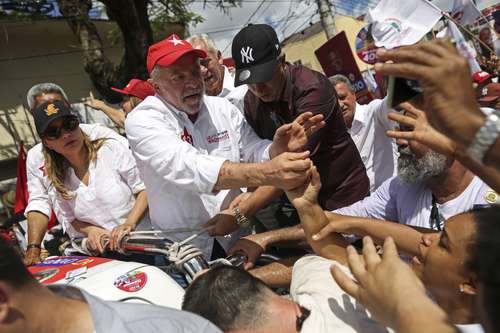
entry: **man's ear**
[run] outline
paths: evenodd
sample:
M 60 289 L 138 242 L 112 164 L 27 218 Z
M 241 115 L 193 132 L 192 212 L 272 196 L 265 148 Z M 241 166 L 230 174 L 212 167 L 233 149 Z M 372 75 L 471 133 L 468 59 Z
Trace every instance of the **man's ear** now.
M 160 92 L 159 91 L 158 85 L 156 84 L 152 78 L 148 78 L 147 81 L 150 85 L 151 83 L 151 87 L 152 85 L 156 93 Z
M 9 313 L 9 297 L 6 289 L 4 284 L 0 283 L 0 324 L 5 322 L 7 320 Z
M 461 283 L 459 286 L 460 291 L 465 294 L 473 296 L 477 294 L 477 279 L 473 276 L 471 276 L 469 280 Z

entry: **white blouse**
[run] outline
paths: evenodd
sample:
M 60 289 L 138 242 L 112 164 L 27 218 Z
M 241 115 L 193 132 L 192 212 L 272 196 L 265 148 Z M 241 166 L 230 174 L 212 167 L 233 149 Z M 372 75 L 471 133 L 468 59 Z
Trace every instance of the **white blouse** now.
M 82 236 L 70 224 L 76 219 L 110 230 L 124 223 L 133 207 L 135 200 L 135 195 L 146 188 L 141 179 L 134 159 L 130 150 L 121 143 L 114 139 L 107 139 L 97 153 L 96 161 L 90 163 L 88 185 L 84 184 L 75 174 L 71 167 L 68 172 L 65 184 L 74 198 L 70 200 L 64 199 L 52 185 L 49 191 L 49 196 L 53 196 L 55 203 L 58 207 L 56 214 L 64 229 L 72 238 Z

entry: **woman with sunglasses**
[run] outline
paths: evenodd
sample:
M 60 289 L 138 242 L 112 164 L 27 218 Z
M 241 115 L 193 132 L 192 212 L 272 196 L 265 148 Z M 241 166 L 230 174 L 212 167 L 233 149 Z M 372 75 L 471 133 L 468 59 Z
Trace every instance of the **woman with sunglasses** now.
M 88 236 L 88 246 L 91 251 L 101 254 L 105 252 L 109 241 L 109 250 L 119 250 L 121 239 L 138 225 L 147 209 L 147 199 L 144 185 L 140 177 L 133 157 L 129 149 L 117 140 L 104 138 L 91 141 L 89 137 L 80 129 L 78 120 L 67 105 L 59 101 L 42 103 L 34 112 L 36 129 L 42 139 L 46 173 L 51 183 L 49 194 L 56 207 L 56 214 L 65 231 L 72 238 Z

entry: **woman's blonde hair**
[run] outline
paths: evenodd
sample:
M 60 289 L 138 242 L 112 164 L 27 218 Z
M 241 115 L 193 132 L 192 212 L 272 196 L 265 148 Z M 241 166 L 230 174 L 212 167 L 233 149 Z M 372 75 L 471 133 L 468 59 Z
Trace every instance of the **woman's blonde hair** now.
M 65 200 L 69 200 L 74 199 L 74 195 L 66 188 L 65 183 L 68 169 L 70 165 L 67 159 L 62 155 L 48 148 L 44 144 L 43 149 L 43 153 L 45 161 L 45 170 L 49 179 L 52 184 Z M 89 136 L 82 132 L 84 139 L 84 145 L 88 152 L 88 163 L 96 161 L 97 156 L 97 152 L 103 145 L 106 139 L 100 139 L 92 141 L 90 140 Z

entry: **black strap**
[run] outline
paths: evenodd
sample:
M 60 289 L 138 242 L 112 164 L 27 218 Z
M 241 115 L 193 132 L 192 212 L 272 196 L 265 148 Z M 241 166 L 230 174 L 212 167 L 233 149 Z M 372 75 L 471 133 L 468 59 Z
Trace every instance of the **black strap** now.
M 432 195 L 432 206 L 431 210 L 430 219 L 431 228 L 434 229 L 441 231 L 441 221 L 436 199 L 434 195 Z

